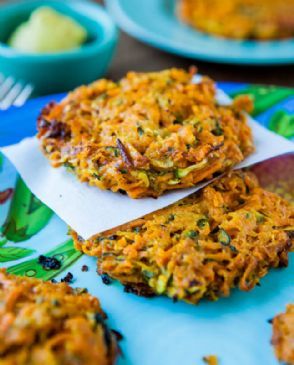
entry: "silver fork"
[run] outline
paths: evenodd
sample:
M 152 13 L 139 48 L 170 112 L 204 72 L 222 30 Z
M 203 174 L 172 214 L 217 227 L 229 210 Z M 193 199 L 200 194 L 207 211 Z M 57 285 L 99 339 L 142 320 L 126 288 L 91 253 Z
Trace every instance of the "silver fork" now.
M 23 105 L 33 92 L 33 85 L 25 83 L 21 81 L 16 80 L 14 77 L 10 76 L 6 77 L 0 73 L 0 110 L 5 110 L 12 106 L 16 106 L 18 107 Z

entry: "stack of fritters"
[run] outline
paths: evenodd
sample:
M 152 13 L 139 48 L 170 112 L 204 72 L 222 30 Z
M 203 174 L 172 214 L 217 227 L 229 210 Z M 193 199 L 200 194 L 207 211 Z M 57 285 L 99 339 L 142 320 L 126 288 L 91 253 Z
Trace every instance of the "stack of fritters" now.
M 241 39 L 251 39 L 264 40 L 286 38 L 294 36 L 294 0 L 285 0 L 281 1 L 275 0 L 184 0 L 178 0 L 178 16 L 185 22 L 201 31 L 228 38 Z
M 98 258 L 98 272 L 108 284 L 109 277 L 120 281 L 127 290 L 143 296 L 165 295 L 173 299 L 196 303 L 203 298 L 214 300 L 230 294 L 232 288 L 238 287 L 245 291 L 252 289 L 271 268 L 287 266 L 289 252 L 293 249 L 294 211 L 292 205 L 277 195 L 264 190 L 253 173 L 240 170 L 233 172 L 227 172 L 254 151 L 253 140 L 244 110 L 249 110 L 251 105 L 249 98 L 238 98 L 229 106 L 222 106 L 217 103 L 215 83 L 204 76 L 198 84 L 191 82 L 195 73 L 177 69 L 171 69 L 160 72 L 146 73 L 130 73 L 117 83 L 102 79 L 90 85 L 78 88 L 58 104 L 49 104 L 42 112 L 38 121 L 38 135 L 44 152 L 54 167 L 65 166 L 81 180 L 99 188 L 127 194 L 132 198 L 158 197 L 168 190 L 190 187 L 223 173 L 227 173 L 196 193 L 167 207 L 136 220 L 85 240 L 75 232 L 71 231 L 76 247 L 85 253 Z M 21 356 L 39 360 L 48 347 L 49 354 L 64 364 L 70 364 L 70 357 L 75 355 L 75 345 L 87 364 L 93 364 L 99 354 L 89 348 L 91 343 L 97 342 L 101 357 L 99 364 L 111 364 L 118 350 L 101 317 L 99 305 L 85 304 L 80 309 L 76 298 L 72 309 L 73 292 L 67 296 L 68 287 L 60 287 L 62 298 L 53 298 L 69 307 L 62 311 L 52 301 L 51 284 L 46 284 L 47 297 L 41 300 L 34 290 L 32 308 L 27 312 L 42 310 L 44 304 L 54 320 L 57 312 L 62 314 L 52 340 L 45 330 L 44 335 L 34 335 L 34 320 L 32 334 L 46 345 L 41 349 L 30 336 L 20 341 L 32 349 L 30 353 L 25 350 L 14 353 L 4 348 L 5 357 Z M 288 312 L 274 321 L 274 342 L 279 360 L 293 361 L 285 341 L 288 337 Z M 262 34 L 250 28 L 240 31 L 237 36 L 246 37 L 251 32 L 257 37 L 271 37 L 267 32 Z M 181 0 L 182 13 L 184 17 L 194 2 Z M 12 301 L 12 317 L 23 311 Z M 92 303 L 93 298 L 84 296 L 86 303 Z M 23 281 L 30 289 L 23 291 L 31 293 L 30 282 Z M 210 356 L 208 361 L 216 361 L 216 357 Z M 35 305 L 37 299 L 42 305 Z M 68 321 L 77 324 L 69 326 Z
M 275 349 L 276 357 L 277 355 L 278 360 L 286 364 L 290 365 L 294 365 L 294 304 L 289 304 L 287 307 L 286 312 L 278 315 L 273 319 L 273 330 L 272 343 Z
M 55 284 L 30 278 L 19 277 L 7 274 L 4 270 L 0 270 L 0 365 L 109 365 L 114 364 L 118 351 L 115 338 L 104 322 L 105 316 L 97 299 L 86 293 L 81 293 L 81 290 L 74 290 L 64 283 Z
M 39 117 L 38 126 L 38 137 L 41 141 L 43 151 L 55 167 L 63 165 L 76 174 L 80 180 L 103 189 L 110 189 L 115 192 L 127 193 L 131 198 L 140 198 L 146 196 L 158 197 L 166 190 L 189 187 L 229 169 L 241 161 L 253 151 L 252 135 L 246 117 L 242 110 L 250 108 L 249 98 L 238 99 L 230 106 L 221 106 L 217 104 L 215 85 L 213 81 L 204 77 L 198 84 L 192 83 L 193 74 L 179 69 L 170 69 L 165 71 L 150 73 L 130 73 L 117 83 L 102 79 L 88 86 L 83 86 L 68 95 L 61 103 L 48 105 Z
M 196 304 L 201 298 L 216 299 L 230 294 L 231 288 L 237 287 L 246 291 L 253 288 L 271 267 L 287 266 L 289 251 L 293 249 L 293 236 L 294 214 L 293 207 L 286 201 L 275 194 L 266 191 L 260 187 L 253 173 L 238 171 L 221 178 L 198 192 L 168 207 L 125 225 L 97 235 L 86 241 L 73 232 L 72 233 L 77 248 L 88 254 L 98 258 L 98 271 L 118 280 L 128 287 L 127 289 L 142 295 L 162 294 Z

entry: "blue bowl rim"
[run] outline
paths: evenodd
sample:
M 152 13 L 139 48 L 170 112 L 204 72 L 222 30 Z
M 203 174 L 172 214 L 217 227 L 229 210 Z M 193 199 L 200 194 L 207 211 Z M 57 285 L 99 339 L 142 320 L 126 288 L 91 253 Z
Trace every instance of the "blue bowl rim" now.
M 47 0 L 46 2 L 52 3 L 52 5 L 57 4 L 70 8 L 76 13 L 75 6 L 78 5 L 89 8 L 93 14 L 98 15 L 97 21 L 104 30 L 102 37 L 96 40 L 79 48 L 62 52 L 44 54 L 36 53 L 27 53 L 16 50 L 0 41 L 0 57 L 6 57 L 10 59 L 21 59 L 22 61 L 39 62 L 56 61 L 87 57 L 102 51 L 112 43 L 116 43 L 118 38 L 118 29 L 115 23 L 105 8 L 100 5 L 89 0 L 75 0 L 71 2 L 64 2 L 60 0 Z M 0 11 L 5 8 L 10 9 L 16 8 L 22 4 L 40 4 L 40 6 L 44 5 L 42 0 L 17 0 L 8 4 L 6 3 L 0 5 Z M 87 19 L 87 15 L 83 14 L 78 14 L 83 16 Z

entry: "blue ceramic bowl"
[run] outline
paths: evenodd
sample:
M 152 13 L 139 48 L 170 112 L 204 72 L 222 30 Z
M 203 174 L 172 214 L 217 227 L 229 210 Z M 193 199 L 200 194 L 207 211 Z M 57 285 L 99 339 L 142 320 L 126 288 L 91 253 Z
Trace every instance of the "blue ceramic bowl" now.
M 0 6 L 0 72 L 4 74 L 13 76 L 17 79 L 33 84 L 36 94 L 44 94 L 69 90 L 79 85 L 88 83 L 102 76 L 105 72 L 112 58 L 117 41 L 118 33 L 115 25 L 109 16 L 102 7 L 87 0 L 73 0 L 69 1 L 59 0 L 24 0 Z M 85 44 L 80 48 L 69 51 L 51 54 L 30 54 L 20 52 L 8 46 L 6 43 L 9 37 L 16 27 L 28 19 L 32 11 L 41 6 L 49 6 L 64 14 L 73 18 L 86 28 L 88 34 L 88 38 Z

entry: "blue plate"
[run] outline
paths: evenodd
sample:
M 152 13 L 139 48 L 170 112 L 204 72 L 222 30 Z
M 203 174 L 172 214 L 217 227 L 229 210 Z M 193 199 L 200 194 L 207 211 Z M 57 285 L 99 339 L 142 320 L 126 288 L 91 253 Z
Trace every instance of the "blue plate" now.
M 107 286 L 103 285 L 96 272 L 96 260 L 92 257 L 81 256 L 78 261 L 69 257 L 71 266 L 59 274 L 58 281 L 68 270 L 73 273 L 75 280 L 73 285 L 77 287 L 87 287 L 90 293 L 99 297 L 103 307 L 108 314 L 110 326 L 120 331 L 124 337 L 121 346 L 123 355 L 117 365 L 204 365 L 201 359 L 203 355 L 214 354 L 219 355 L 220 365 L 278 365 L 270 344 L 271 326 L 268 322 L 274 315 L 285 310 L 286 303 L 293 302 L 294 282 L 294 254 L 291 253 L 289 267 L 285 269 L 273 270 L 261 281 L 261 286 L 247 293 L 235 290 L 229 298 L 224 298 L 216 302 L 203 301 L 197 306 L 180 303 L 174 303 L 169 299 L 163 297 L 148 299 L 124 293 L 121 285 L 117 283 Z M 40 254 L 50 255 L 51 250 L 64 252 L 63 243 L 68 240 L 67 225 L 54 214 L 49 222 L 31 237 L 21 242 L 8 241 L 0 250 L 0 267 L 7 267 L 14 273 L 22 272 L 25 265 L 27 274 L 35 265 L 30 260 L 36 260 Z M 59 101 L 65 95 L 59 94 L 31 100 L 21 108 L 12 108 L 4 112 L 0 112 L 0 146 L 16 143 L 25 137 L 34 135 L 36 131 L 36 119 L 42 107 L 51 100 Z M 16 171 L 7 159 L 2 160 L 0 155 L 0 191 L 15 187 Z M 249 89 L 249 85 L 229 83 L 222 83 L 218 86 L 230 94 Z M 0 227 L 6 221 L 11 201 L 0 205 Z M 19 257 L 4 257 L 4 253 L 17 249 Z M 82 264 L 90 267 L 88 272 L 81 272 Z M 285 97 L 283 101 L 279 99 L 279 103 L 289 104 L 289 97 Z M 26 255 L 22 259 L 21 252 Z M 29 249 L 35 252 L 23 251 Z M 66 252 L 71 252 L 69 247 Z M 271 108 L 276 108 L 273 104 Z
M 160 49 L 183 56 L 191 58 L 209 61 L 237 64 L 289 64 L 294 62 L 294 40 L 268 41 L 237 41 L 214 37 L 199 32 L 180 22 L 175 15 L 175 0 L 147 0 L 143 1 L 133 0 L 106 0 L 107 7 L 118 24 L 125 32 L 142 41 Z

